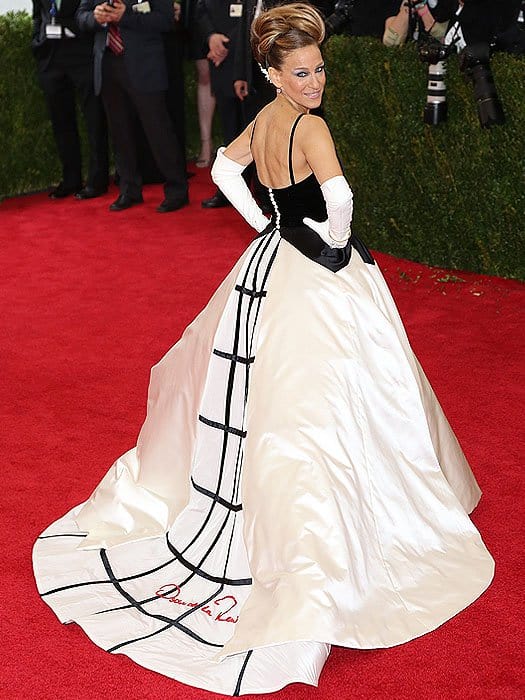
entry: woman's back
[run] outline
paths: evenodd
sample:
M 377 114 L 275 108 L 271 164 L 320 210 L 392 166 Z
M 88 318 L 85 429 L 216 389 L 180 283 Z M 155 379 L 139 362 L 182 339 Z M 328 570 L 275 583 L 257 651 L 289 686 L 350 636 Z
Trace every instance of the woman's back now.
M 301 137 L 304 131 L 301 127 L 301 120 L 313 118 L 308 115 L 291 111 L 283 107 L 277 100 L 264 107 L 252 125 L 250 147 L 261 183 L 265 186 L 272 189 L 281 189 L 302 181 L 313 173 L 301 146 Z
M 263 110 L 254 122 L 251 132 L 251 149 L 261 183 L 269 189 L 272 202 L 281 227 L 292 228 L 303 226 L 303 218 L 307 216 L 319 221 L 324 221 L 327 216 L 326 205 L 318 182 L 307 160 L 297 135 L 301 122 L 307 116 L 302 113 L 296 114 L 284 113 L 273 103 Z

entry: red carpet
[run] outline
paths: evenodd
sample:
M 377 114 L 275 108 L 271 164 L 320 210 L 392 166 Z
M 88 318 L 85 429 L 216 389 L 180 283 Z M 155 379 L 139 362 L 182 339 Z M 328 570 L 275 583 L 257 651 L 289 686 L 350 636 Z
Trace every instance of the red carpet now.
M 115 458 L 134 444 L 144 415 L 149 368 L 175 342 L 186 325 L 201 308 L 252 236 L 233 210 L 203 211 L 199 200 L 213 192 L 206 172 L 191 179 L 191 207 L 164 216 L 153 212 L 162 197 L 158 185 L 145 188 L 145 205 L 120 213 L 108 213 L 107 206 L 116 194 L 90 201 L 50 201 L 44 194 L 9 200 L 0 205 L 1 233 L 1 364 L 3 487 L 2 503 L 3 565 L 0 574 L 3 594 L 0 697 L 42 700 L 120 698 L 131 700 L 165 698 L 203 699 L 220 697 L 182 685 L 134 665 L 127 657 L 110 655 L 95 647 L 77 626 L 62 627 L 35 591 L 31 568 L 31 544 L 43 528 L 75 504 L 85 499 Z M 439 270 L 377 254 L 412 341 L 474 469 L 485 495 L 473 518 L 496 560 L 497 571 L 494 583 L 479 601 L 435 632 L 399 648 L 366 652 L 334 648 L 317 689 L 295 685 L 269 697 L 287 700 L 517 699 L 523 697 L 522 647 L 523 616 L 520 567 L 523 545 L 523 493 L 519 488 L 519 450 L 523 429 L 523 375 L 520 370 L 525 293 L 521 283 Z

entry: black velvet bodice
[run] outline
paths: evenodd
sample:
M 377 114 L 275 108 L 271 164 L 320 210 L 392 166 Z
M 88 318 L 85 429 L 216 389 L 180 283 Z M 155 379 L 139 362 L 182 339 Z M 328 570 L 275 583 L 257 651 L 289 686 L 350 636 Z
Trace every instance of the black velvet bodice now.
M 353 234 L 344 248 L 332 248 L 324 242 L 316 232 L 304 223 L 304 217 L 323 223 L 327 218 L 326 204 L 319 184 L 314 173 L 298 183 L 295 182 L 292 163 L 293 138 L 297 125 L 303 114 L 300 114 L 292 125 L 288 155 L 288 164 L 291 185 L 284 188 L 268 188 L 270 198 L 275 210 L 271 225 L 264 232 L 269 232 L 278 228 L 282 237 L 308 258 L 333 272 L 337 272 L 347 266 L 352 253 L 352 247 L 356 248 L 365 263 L 374 264 L 374 260 L 365 245 Z M 255 130 L 254 124 L 251 139 Z
M 308 217 L 316 221 L 325 221 L 327 217 L 327 212 L 324 198 L 314 174 L 312 174 L 300 182 L 291 185 L 285 188 L 273 189 L 271 191 L 280 215 L 280 224 L 284 227 L 296 227 L 303 226 L 303 218 Z

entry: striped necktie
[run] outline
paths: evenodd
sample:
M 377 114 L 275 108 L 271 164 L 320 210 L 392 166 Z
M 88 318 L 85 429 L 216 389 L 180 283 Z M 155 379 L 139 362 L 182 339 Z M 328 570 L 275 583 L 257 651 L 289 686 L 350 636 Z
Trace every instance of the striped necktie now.
M 109 49 L 116 55 L 121 55 L 124 51 L 124 45 L 119 27 L 115 23 L 110 23 L 108 27 L 108 37 L 107 44 Z

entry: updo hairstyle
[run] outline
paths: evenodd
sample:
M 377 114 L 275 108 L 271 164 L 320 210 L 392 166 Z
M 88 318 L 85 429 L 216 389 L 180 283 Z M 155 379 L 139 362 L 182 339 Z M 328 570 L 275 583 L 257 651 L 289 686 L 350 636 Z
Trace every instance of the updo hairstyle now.
M 312 5 L 304 3 L 292 3 L 274 7 L 261 13 L 254 21 L 251 27 L 251 45 L 254 56 L 257 62 L 267 69 L 271 67 L 280 70 L 287 54 L 291 51 L 311 45 L 320 45 L 325 37 L 325 27 L 324 22 L 320 14 Z

